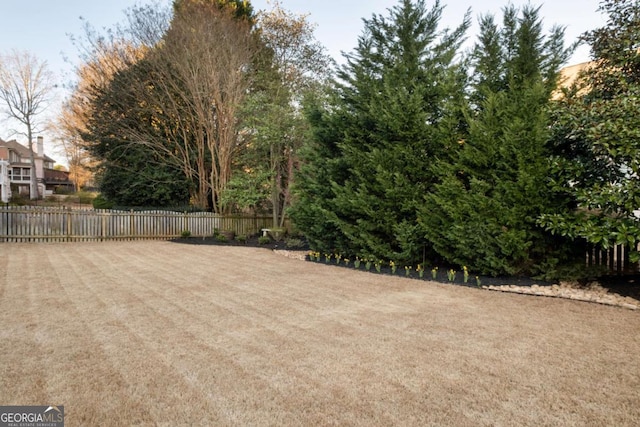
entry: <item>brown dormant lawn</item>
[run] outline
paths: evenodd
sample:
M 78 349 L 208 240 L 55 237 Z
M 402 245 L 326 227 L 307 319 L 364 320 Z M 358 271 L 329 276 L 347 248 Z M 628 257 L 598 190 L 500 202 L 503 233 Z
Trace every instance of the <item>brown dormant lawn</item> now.
M 222 426 L 270 425 L 558 426 L 631 426 L 640 423 L 640 312 L 570 300 L 507 294 L 366 273 L 286 258 L 264 249 L 182 245 L 165 242 L 114 242 L 110 243 L 0 244 L 0 405 L 65 405 L 66 426 L 183 425 Z

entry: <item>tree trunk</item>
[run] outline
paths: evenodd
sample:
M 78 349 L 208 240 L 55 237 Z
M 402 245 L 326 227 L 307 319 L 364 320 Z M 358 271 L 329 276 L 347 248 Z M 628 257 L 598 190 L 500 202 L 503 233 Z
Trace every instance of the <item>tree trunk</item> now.
M 39 198 L 37 180 L 36 170 L 35 163 L 35 155 L 33 149 L 33 145 L 31 125 L 27 123 L 28 131 L 28 146 L 30 153 L 30 200 L 36 200 Z

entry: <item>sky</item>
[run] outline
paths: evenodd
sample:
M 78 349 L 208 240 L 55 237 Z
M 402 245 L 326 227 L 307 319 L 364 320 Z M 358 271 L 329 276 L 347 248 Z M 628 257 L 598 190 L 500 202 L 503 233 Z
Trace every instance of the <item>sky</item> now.
M 77 50 L 71 40 L 72 36 L 82 36 L 85 21 L 97 29 L 108 29 L 125 20 L 124 11 L 134 5 L 149 2 L 136 0 L 0 0 L 0 54 L 13 50 L 28 51 L 41 60 L 46 60 L 58 83 L 62 86 L 73 80 L 74 64 L 78 64 Z M 282 7 L 293 12 L 308 15 L 308 21 L 316 25 L 316 39 L 325 46 L 329 55 L 341 63 L 341 52 L 351 52 L 357 43 L 357 39 L 363 29 L 362 18 L 369 18 L 374 14 L 388 15 L 386 10 L 398 4 L 398 0 L 279 0 Z M 542 2 L 531 0 L 532 5 L 541 5 L 540 13 L 547 29 L 556 24 L 566 27 L 565 34 L 567 43 L 572 43 L 584 32 L 604 25 L 606 19 L 598 10 L 599 0 L 557 0 Z M 445 7 L 440 27 L 455 27 L 460 24 L 467 9 L 471 8 L 473 25 L 468 35 L 467 48 L 473 43 L 478 28 L 477 19 L 479 14 L 498 14 L 509 1 L 505 0 L 485 0 L 481 2 L 470 0 L 441 0 Z M 589 47 L 580 47 L 568 64 L 584 62 L 589 59 Z M 252 0 L 254 10 L 269 9 L 269 0 Z M 51 115 L 65 94 L 63 89 L 56 91 L 56 101 L 49 110 Z M 0 121 L 0 138 L 7 139 L 9 135 L 4 122 Z M 528 4 L 528 0 L 511 0 L 516 7 Z M 170 0 L 157 0 L 162 4 L 169 4 Z

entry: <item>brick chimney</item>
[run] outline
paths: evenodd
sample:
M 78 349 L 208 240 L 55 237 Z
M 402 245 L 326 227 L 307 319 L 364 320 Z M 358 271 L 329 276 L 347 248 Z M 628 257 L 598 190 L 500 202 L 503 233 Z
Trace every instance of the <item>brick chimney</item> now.
M 0 160 L 7 160 L 9 159 L 9 155 L 8 148 L 6 147 L 0 146 Z
M 42 136 L 38 136 L 37 139 L 37 149 L 36 153 L 38 157 L 44 157 L 44 140 Z

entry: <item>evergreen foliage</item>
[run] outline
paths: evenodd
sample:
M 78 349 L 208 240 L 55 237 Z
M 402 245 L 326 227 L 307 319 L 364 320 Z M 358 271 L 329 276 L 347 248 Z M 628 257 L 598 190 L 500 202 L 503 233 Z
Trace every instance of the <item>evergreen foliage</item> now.
M 338 247 L 342 250 L 350 247 L 350 241 L 339 231 L 332 184 L 341 185 L 346 181 L 348 167 L 337 144 L 341 134 L 341 116 L 333 111 L 330 106 L 336 103 L 316 93 L 307 95 L 304 105 L 304 113 L 309 125 L 308 136 L 300 153 L 302 164 L 294 185 L 295 202 L 288 212 L 297 229 L 304 233 L 311 247 L 322 253 L 334 253 Z
M 417 207 L 435 179 L 434 173 L 430 166 L 436 157 L 443 155 L 456 138 L 460 115 L 456 100 L 462 97 L 465 73 L 455 59 L 469 23 L 468 15 L 459 27 L 452 31 L 437 29 L 444 8 L 438 2 L 429 10 L 424 2 L 404 0 L 389 10 L 389 17 L 375 15 L 365 22 L 365 29 L 354 52 L 346 57 L 348 63 L 339 70 L 336 96 L 332 105 L 324 111 L 319 122 L 331 129 L 330 141 L 313 141 L 322 145 L 315 150 L 316 157 L 323 149 L 333 156 L 323 161 L 323 168 L 340 165 L 335 171 L 338 175 L 325 174 L 316 176 L 312 186 L 322 198 L 311 200 L 309 193 L 300 195 L 299 203 L 312 203 L 306 209 L 309 216 L 325 215 L 316 232 L 326 229 L 329 223 L 334 229 L 322 245 L 334 244 L 337 252 L 366 258 L 391 259 L 401 263 L 422 262 L 425 240 L 416 218 Z M 303 232 L 308 233 L 309 221 L 297 224 Z
M 436 164 L 441 182 L 425 198 L 425 204 L 420 207 L 420 221 L 435 251 L 453 265 L 465 265 L 484 274 L 515 274 L 548 271 L 565 257 L 568 245 L 544 232 L 535 222 L 540 214 L 555 211 L 564 201 L 555 195 L 548 182 L 549 168 L 547 143 L 549 120 L 547 110 L 551 93 L 556 86 L 559 66 L 567 59 L 570 50 L 563 48 L 563 29 L 555 27 L 545 38 L 537 7 L 526 6 L 520 11 L 511 5 L 504 9 L 502 28 L 498 26 L 491 15 L 481 17 L 481 33 L 473 55 L 474 78 L 471 97 L 473 104 L 467 114 L 468 134 L 459 144 L 451 160 L 443 159 Z

